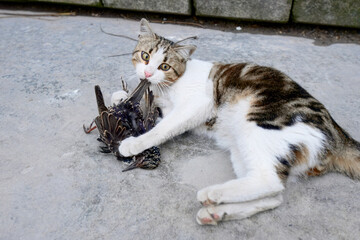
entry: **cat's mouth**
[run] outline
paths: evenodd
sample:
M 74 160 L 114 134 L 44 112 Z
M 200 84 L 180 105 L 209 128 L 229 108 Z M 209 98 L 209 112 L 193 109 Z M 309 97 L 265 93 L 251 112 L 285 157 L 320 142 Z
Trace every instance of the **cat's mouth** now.
M 144 80 L 148 82 L 152 85 L 156 85 L 160 83 L 161 82 L 159 82 L 156 80 L 148 78 L 140 78 L 140 81 L 143 81 Z
M 165 94 L 165 93 L 169 88 L 170 87 L 169 84 L 164 81 L 155 82 L 150 80 L 149 78 L 140 78 L 140 81 L 144 81 L 148 82 L 150 88 L 154 91 L 161 95 Z
M 153 82 L 148 78 L 140 78 L 141 83 L 143 81 L 144 81 L 148 82 L 150 86 L 153 85 L 157 84 Z

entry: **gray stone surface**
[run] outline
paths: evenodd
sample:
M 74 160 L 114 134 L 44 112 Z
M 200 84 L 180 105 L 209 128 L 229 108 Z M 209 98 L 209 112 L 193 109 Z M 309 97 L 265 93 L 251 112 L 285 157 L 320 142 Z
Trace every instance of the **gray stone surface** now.
M 128 10 L 143 11 L 152 12 L 165 13 L 169 13 L 187 15 L 191 15 L 191 7 L 190 0 L 139 0 L 135 1 L 131 0 L 103 0 L 104 6 L 106 7 L 124 9 Z
M 284 203 L 277 209 L 262 213 L 245 220 L 223 223 L 215 227 L 199 226 L 194 219 L 200 205 L 196 200 L 196 192 L 199 188 L 234 178 L 228 154 L 215 147 L 212 141 L 188 133 L 178 137 L 161 146 L 163 163 L 154 171 L 138 170 L 122 173 L 124 166 L 112 156 L 99 153 L 96 131 L 89 135 L 83 133 L 82 124 L 90 122 L 97 112 L 93 88 L 95 84 L 100 84 L 108 103 L 111 93 L 119 89 L 121 77 L 130 82 L 131 88 L 136 85 L 130 56 L 111 58 L 107 56 L 132 52 L 135 42 L 103 34 L 100 30 L 100 24 L 108 32 L 137 37 L 139 22 L 117 19 L 82 17 L 54 18 L 1 18 L 0 23 L 0 220 L 0 239 L 190 239 L 198 240 L 214 239 L 357 239 L 360 234 L 360 183 L 339 174 L 332 174 L 288 184 L 284 196 Z M 193 57 L 211 61 L 249 61 L 278 68 L 289 75 L 325 104 L 339 124 L 360 141 L 360 46 L 351 44 L 337 44 L 325 47 L 313 45 L 311 40 L 293 37 L 256 35 L 241 33 L 229 33 L 183 26 L 153 24 L 153 30 L 174 40 L 197 34 L 200 39 L 194 42 L 198 47 Z
M 294 4 L 292 12 L 294 22 L 305 23 L 318 24 L 360 28 L 360 0 L 294 0 Z
M 102 6 L 100 0 L 31 0 L 29 1 L 38 2 L 49 2 L 60 3 L 75 4 L 80 5 L 97 6 Z M 14 0 L 17 1 L 19 0 Z
M 289 18 L 292 0 L 254 0 L 250 1 L 246 0 L 194 0 L 196 15 L 201 16 L 223 17 L 228 18 L 234 19 L 255 20 L 259 21 L 282 22 L 287 22 Z

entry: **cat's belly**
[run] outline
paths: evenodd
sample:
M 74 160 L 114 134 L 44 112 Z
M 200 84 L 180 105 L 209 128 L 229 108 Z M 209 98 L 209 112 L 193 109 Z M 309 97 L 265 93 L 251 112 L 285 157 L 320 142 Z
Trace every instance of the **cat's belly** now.
M 240 144 L 246 140 L 246 129 L 252 124 L 247 121 L 247 116 L 250 105 L 249 101 L 245 100 L 233 105 L 226 105 L 218 110 L 216 121 L 211 130 L 213 131 L 214 138 L 218 145 L 223 148 L 228 149 L 238 148 Z
M 205 136 L 210 138 L 215 139 L 215 132 L 213 128 L 209 128 L 209 126 L 205 123 L 193 129 L 192 132 L 197 135 Z
M 236 146 L 239 139 L 237 138 L 241 138 L 241 136 L 232 134 L 238 129 L 233 129 L 226 124 L 219 122 L 214 128 L 212 131 L 213 137 L 215 140 L 218 146 L 225 149 L 231 149 Z
M 220 147 L 226 149 L 230 149 L 232 145 L 236 142 L 237 142 L 236 136 L 232 135 L 234 129 L 232 129 L 227 126 L 229 124 L 225 124 L 218 118 L 216 118 L 214 122 L 210 123 L 209 122 L 209 121 L 193 129 L 192 132 L 195 134 L 208 137 L 215 140 L 216 144 Z
M 238 124 L 241 122 L 246 121 L 245 116 L 243 117 L 237 112 L 232 112 L 227 108 L 219 109 L 217 113 L 214 112 L 213 116 L 208 118 L 206 122 L 195 128 L 191 130 L 195 134 L 208 137 L 214 139 L 218 146 L 225 149 L 229 149 L 236 144 L 241 137 L 241 126 Z M 236 132 L 238 134 L 233 134 Z

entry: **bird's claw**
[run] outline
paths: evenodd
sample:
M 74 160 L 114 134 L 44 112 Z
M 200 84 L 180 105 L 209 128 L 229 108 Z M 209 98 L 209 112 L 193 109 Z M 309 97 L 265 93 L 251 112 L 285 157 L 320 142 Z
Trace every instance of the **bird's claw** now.
M 89 127 L 86 127 L 84 123 L 83 125 L 83 129 L 86 134 L 88 134 L 93 131 L 93 130 L 97 128 L 97 126 L 93 126 L 94 122 L 94 120 L 93 120 L 90 125 Z
M 98 150 L 102 153 L 111 153 L 111 150 L 106 146 L 99 146 L 100 150 Z

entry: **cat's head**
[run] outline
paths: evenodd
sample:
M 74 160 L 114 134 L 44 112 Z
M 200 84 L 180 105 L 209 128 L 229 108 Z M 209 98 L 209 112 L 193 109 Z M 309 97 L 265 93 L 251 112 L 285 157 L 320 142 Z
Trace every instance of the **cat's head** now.
M 141 79 L 148 79 L 153 84 L 163 84 L 170 85 L 175 82 L 184 74 L 186 67 L 186 63 L 191 55 L 197 47 L 193 45 L 179 45 L 154 33 L 150 27 L 148 21 L 143 18 L 140 23 L 140 33 L 138 43 L 133 52 L 132 61 L 136 69 L 137 76 Z

